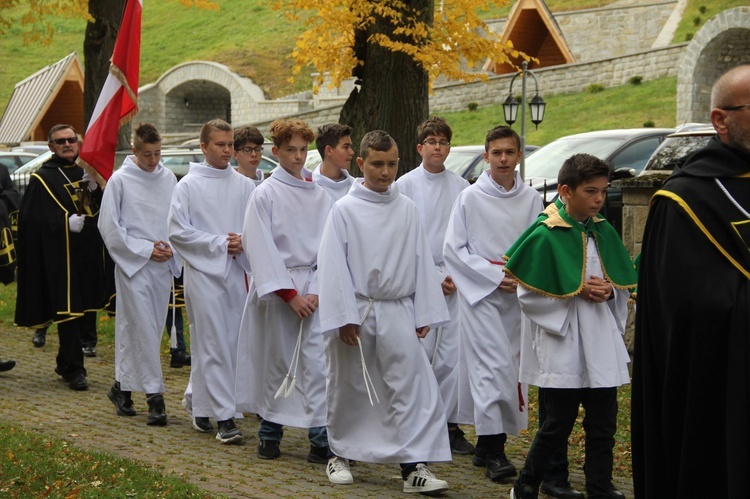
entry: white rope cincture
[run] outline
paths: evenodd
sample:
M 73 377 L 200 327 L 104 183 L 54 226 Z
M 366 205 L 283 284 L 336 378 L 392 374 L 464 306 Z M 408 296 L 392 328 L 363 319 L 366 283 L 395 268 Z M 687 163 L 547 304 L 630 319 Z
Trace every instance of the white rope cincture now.
M 439 326 L 437 330 L 437 334 L 431 362 L 430 366 L 434 369 L 435 362 L 437 358 L 437 354 L 439 346 L 441 339 L 443 328 L 443 326 Z
M 373 394 L 379 404 L 379 399 L 375 390 L 375 388 L 366 365 L 366 364 L 361 341 L 359 336 L 357 336 L 357 341 L 360 353 L 360 360 L 361 360 L 363 376 L 368 396 L 371 406 L 374 406 L 373 399 Z M 369 296 L 368 300 L 368 304 L 360 321 L 360 329 L 372 308 L 375 299 Z
M 300 353 L 302 332 L 304 324 L 304 317 L 300 322 L 299 330 L 295 347 L 288 371 L 281 385 L 275 394 L 274 399 L 278 398 L 283 394 L 284 398 L 290 397 L 296 385 L 296 376 Z M 289 380 L 291 374 L 292 378 L 287 388 L 287 383 Z M 294 368 L 293 375 L 292 372 L 292 368 Z
M 742 214 L 746 217 L 750 219 L 750 213 L 741 206 L 738 202 L 728 191 L 718 178 L 714 178 L 715 181 L 728 199 L 735 205 Z
M 175 322 L 176 324 L 176 312 L 177 314 L 176 304 L 175 289 L 174 276 L 172 279 L 172 324 L 170 332 L 170 348 L 175 349 L 177 348 L 177 332 Z

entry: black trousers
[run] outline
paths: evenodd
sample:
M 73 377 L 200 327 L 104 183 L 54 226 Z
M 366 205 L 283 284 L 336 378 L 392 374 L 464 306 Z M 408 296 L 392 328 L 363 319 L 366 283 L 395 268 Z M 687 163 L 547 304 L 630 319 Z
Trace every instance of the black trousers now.
M 79 373 L 86 375 L 86 370 L 84 366 L 84 359 L 82 351 L 81 335 L 86 321 L 85 316 L 67 321 L 58 323 L 57 328 L 59 340 L 59 346 L 57 358 L 57 371 L 66 381 L 70 380 Z
M 612 477 L 614 438 L 617 422 L 617 388 L 607 388 L 560 389 L 552 388 L 540 388 L 540 393 L 544 390 L 543 395 L 547 411 L 547 416 L 532 442 L 524 467 L 519 478 L 519 483 L 530 484 L 537 488 L 543 479 L 550 460 L 567 442 L 578 415 L 579 405 L 583 405 L 585 412 L 583 423 L 585 434 L 585 462 L 584 467 L 587 497 L 591 499 L 609 497 L 612 489 Z
M 567 455 L 568 442 L 566 438 L 565 445 L 552 454 L 548 462 L 544 477 L 544 482 L 567 482 L 569 479 L 569 463 Z M 539 415 L 538 417 L 539 427 L 540 429 L 547 417 L 547 412 L 545 396 L 547 390 L 540 388 L 537 400 L 538 400 Z

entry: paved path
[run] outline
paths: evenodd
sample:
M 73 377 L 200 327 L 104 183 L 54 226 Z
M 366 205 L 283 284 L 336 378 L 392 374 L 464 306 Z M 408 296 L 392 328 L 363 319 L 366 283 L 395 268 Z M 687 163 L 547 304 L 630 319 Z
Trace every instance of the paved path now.
M 105 393 L 113 381 L 113 350 L 111 346 L 98 346 L 98 357 L 86 360 L 90 389 L 84 392 L 74 392 L 53 372 L 58 341 L 53 329 L 44 348 L 34 348 L 31 342 L 32 332 L 24 329 L 4 328 L 0 333 L 0 355 L 3 359 L 14 358 L 18 363 L 12 371 L 0 374 L 0 419 L 62 439 L 77 447 L 107 451 L 122 457 L 132 458 L 178 475 L 213 494 L 231 497 L 348 497 L 404 497 L 399 467 L 361 463 L 351 469 L 356 482 L 350 486 L 332 486 L 327 479 L 323 465 L 314 465 L 304 461 L 309 447 L 304 429 L 286 429 L 281 458 L 273 461 L 260 460 L 255 456 L 258 422 L 254 415 L 237 422 L 247 442 L 240 446 L 223 446 L 216 441 L 213 434 L 200 434 L 193 429 L 187 415 L 180 406 L 181 394 L 188 382 L 189 368 L 169 369 L 166 354 L 163 369 L 167 391 L 165 398 L 169 420 L 167 427 L 150 427 L 146 425 L 147 406 L 142 393 L 133 396 L 138 415 L 134 417 L 118 417 Z M 430 465 L 430 469 L 440 478 L 448 481 L 452 489 L 444 497 L 456 498 L 508 497 L 511 483 L 495 484 L 484 477 L 483 470 L 472 466 L 469 457 L 457 456 L 452 463 Z M 618 488 L 632 497 L 632 485 L 629 480 L 617 480 Z M 520 469 L 524 456 L 517 452 L 508 455 Z M 573 473 L 571 479 L 579 490 L 583 490 L 581 475 Z

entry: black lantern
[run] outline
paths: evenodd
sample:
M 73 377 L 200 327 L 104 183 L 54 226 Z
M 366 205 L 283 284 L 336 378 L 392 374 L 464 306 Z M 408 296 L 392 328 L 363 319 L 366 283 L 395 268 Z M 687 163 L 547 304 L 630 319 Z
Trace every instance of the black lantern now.
M 513 95 L 509 95 L 506 99 L 503 104 L 504 119 L 508 125 L 512 125 L 516 121 L 519 107 L 519 103 L 517 99 Z
M 530 120 L 535 124 L 535 128 L 538 128 L 538 124 L 542 122 L 543 120 L 546 104 L 540 95 L 537 93 L 531 100 L 529 103 L 530 115 L 531 115 Z

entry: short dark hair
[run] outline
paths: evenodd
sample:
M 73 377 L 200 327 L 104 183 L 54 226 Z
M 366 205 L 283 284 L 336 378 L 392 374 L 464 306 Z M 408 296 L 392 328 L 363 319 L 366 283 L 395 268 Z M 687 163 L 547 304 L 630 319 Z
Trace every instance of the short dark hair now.
M 235 151 L 237 151 L 249 143 L 253 143 L 259 146 L 263 146 L 265 139 L 257 127 L 249 126 L 244 126 L 234 130 L 233 139 L 233 146 Z
M 507 126 L 501 125 L 495 127 L 488 131 L 485 140 L 485 152 L 489 152 L 489 146 L 490 142 L 498 139 L 509 138 L 514 138 L 520 153 L 521 144 L 521 140 L 519 135 L 511 128 Z
M 604 177 L 609 178 L 610 170 L 609 166 L 606 162 L 595 156 L 583 153 L 573 155 L 565 160 L 558 174 L 558 186 L 568 185 L 570 189 L 575 189 L 582 183 L 598 177 Z
M 329 123 L 318 128 L 318 134 L 315 140 L 316 147 L 321 156 L 321 160 L 325 158 L 325 149 L 327 145 L 333 148 L 337 146 L 341 138 L 351 135 L 352 131 L 351 127 L 347 125 L 338 123 Z
M 452 130 L 445 119 L 439 116 L 434 116 L 429 118 L 417 127 L 418 144 L 422 144 L 426 138 L 433 135 L 440 136 L 444 136 L 449 143 L 452 139 Z
M 203 125 L 200 131 L 200 142 L 203 143 L 208 144 L 210 134 L 215 130 L 226 132 L 232 132 L 232 126 L 227 122 L 221 119 L 214 119 L 209 121 Z
M 362 160 L 366 159 L 369 153 L 370 149 L 383 152 L 388 151 L 393 147 L 398 147 L 394 139 L 386 132 L 382 130 L 374 130 L 365 134 L 361 141 L 360 145 L 359 156 Z
M 150 123 L 142 123 L 134 130 L 134 135 L 133 146 L 138 150 L 142 144 L 153 144 L 162 142 L 162 138 L 154 124 Z
M 78 135 L 74 127 L 70 125 L 66 124 L 56 124 L 49 130 L 48 135 L 48 142 L 51 143 L 52 141 L 52 135 L 56 132 L 65 129 L 69 129 L 73 131 L 76 135 L 77 136 Z
M 308 144 L 314 140 L 314 133 L 304 121 L 296 118 L 291 118 L 287 119 L 278 119 L 273 121 L 270 126 L 271 137 L 274 144 L 278 149 L 284 142 L 290 142 L 294 135 L 300 135 Z

